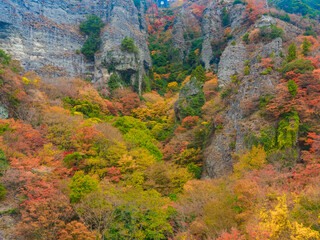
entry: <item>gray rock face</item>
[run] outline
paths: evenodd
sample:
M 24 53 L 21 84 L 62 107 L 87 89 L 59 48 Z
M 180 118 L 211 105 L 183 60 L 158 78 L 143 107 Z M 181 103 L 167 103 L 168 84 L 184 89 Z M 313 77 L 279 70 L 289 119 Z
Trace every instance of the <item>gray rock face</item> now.
M 199 19 L 197 19 L 190 9 L 191 8 L 187 7 L 183 6 L 179 13 L 175 19 L 173 27 L 172 40 L 173 38 L 173 47 L 179 50 L 180 56 L 176 56 L 181 62 L 182 64 L 182 60 L 187 57 L 188 54 L 193 41 L 191 40 L 185 39 L 185 34 L 186 34 L 191 31 L 189 30 L 197 31 L 201 28 Z
M 98 1 L 94 3 L 87 1 L 77 2 L 79 1 L 52 1 L 46 0 L 42 1 L 36 0 L 20 1 L 18 0 L 0 1 L 0 48 L 8 52 L 16 59 L 20 60 L 26 71 L 34 70 L 43 76 L 72 76 L 70 77 L 82 76 L 87 72 L 86 63 L 82 56 L 74 53 L 83 46 L 84 39 L 78 32 L 78 25 L 85 17 L 88 13 L 97 13 L 95 6 Z M 83 10 L 78 11 L 78 8 Z
M 0 105 L 0 119 L 8 119 L 9 115 L 8 111 L 4 105 Z
M 247 112 L 253 106 L 259 102 L 260 97 L 272 92 L 280 78 L 280 74 L 276 71 L 271 75 L 262 75 L 261 72 L 265 70 L 260 64 L 256 62 L 256 56 L 260 55 L 264 58 L 270 57 L 273 51 L 275 58 L 275 68 L 280 66 L 281 59 L 277 57 L 282 49 L 282 40 L 279 38 L 264 46 L 263 45 L 247 59 L 243 58 L 238 62 L 234 59 L 240 58 L 244 51 L 243 46 L 237 45 L 230 50 L 226 48 L 227 54 L 224 53 L 219 68 L 221 71 L 218 79 L 220 84 L 228 83 L 230 74 L 234 73 L 234 68 L 230 72 L 228 69 L 229 66 L 234 66 L 235 61 L 238 65 L 238 71 L 244 70 L 244 60 L 250 60 L 250 76 L 243 76 L 240 80 L 241 82 L 236 94 L 231 99 L 229 108 L 225 111 L 223 116 L 225 120 L 223 125 L 223 129 L 217 130 L 213 133 L 208 145 L 204 152 L 204 171 L 203 176 L 213 178 L 225 175 L 231 172 L 233 168 L 233 160 L 232 156 L 233 152 L 240 153 L 245 149 L 245 137 L 253 133 L 259 135 L 261 130 L 261 126 L 268 126 L 268 122 L 264 120 L 259 116 L 251 116 Z M 236 56 L 231 56 L 233 51 Z M 238 46 L 239 50 L 233 49 Z M 225 64 L 223 67 L 221 64 Z
M 102 42 L 101 53 L 96 54 L 95 82 L 108 82 L 108 74 L 106 74 L 106 68 L 112 66 L 115 70 L 122 77 L 125 82 L 130 83 L 137 86 L 140 93 L 141 93 L 141 86 L 144 74 L 148 75 L 151 67 L 151 60 L 146 37 L 147 25 L 145 21 L 143 10 L 138 11 L 131 0 L 127 0 L 123 1 L 112 1 L 110 4 L 107 15 L 107 24 L 102 33 Z M 137 49 L 137 53 L 132 53 L 121 51 L 121 42 L 126 37 L 133 38 L 135 45 Z
M 256 25 L 255 23 L 256 28 L 260 28 L 264 26 L 266 26 L 270 27 L 271 25 L 275 25 L 276 23 L 272 17 L 271 16 L 267 16 L 263 15 L 256 23 Z
M 215 40 L 219 40 L 223 39 L 225 27 L 223 25 L 222 20 L 222 14 L 224 7 L 230 14 L 230 24 L 226 27 L 230 27 L 231 32 L 236 29 L 240 27 L 243 22 L 243 14 L 245 10 L 245 6 L 241 4 L 233 5 L 233 1 L 226 1 L 222 2 L 217 0 L 210 1 L 203 14 L 204 16 L 202 23 L 202 31 L 204 40 L 202 48 L 201 57 L 206 69 L 209 69 L 215 63 L 219 61 L 219 59 L 215 59 L 213 55 L 213 51 L 212 49 L 211 42 Z
M 254 57 L 250 60 L 250 64 L 252 65 L 259 62 L 258 57 L 265 58 L 269 58 L 272 54 L 276 57 L 279 57 L 282 49 L 282 44 L 283 42 L 281 38 L 276 38 L 271 42 L 263 46 L 255 53 Z
M 239 73 L 243 68 L 245 61 L 248 60 L 247 51 L 246 47 L 241 43 L 237 44 L 233 46 L 231 43 L 225 50 L 222 55 L 220 61 L 218 68 L 218 80 L 219 86 L 226 86 L 232 81 L 231 76 Z
M 133 84 L 133 79 L 139 77 L 139 86 L 141 85 L 143 74 L 151 66 L 151 62 L 147 44 L 145 31 L 146 25 L 144 21 L 143 11 L 138 11 L 132 0 L 109 0 L 105 1 L 101 0 L 61 0 L 57 1 L 45 0 L 8 0 L 0 2 L 0 48 L 5 50 L 16 59 L 20 60 L 26 71 L 34 70 L 39 74 L 46 77 L 55 77 L 59 76 L 70 77 L 84 77 L 94 75 L 94 79 L 97 81 L 108 78 L 109 74 L 102 66 L 102 61 L 107 54 L 111 54 L 112 57 L 116 57 L 116 70 L 121 71 L 133 71 L 136 77 L 130 77 Z M 79 33 L 79 24 L 90 14 L 94 14 L 102 18 L 106 25 L 102 32 L 102 42 L 101 53 L 97 55 L 96 63 L 88 63 L 81 54 L 76 54 L 76 51 L 81 49 L 86 38 Z M 122 41 L 125 36 L 133 37 L 139 50 L 138 56 L 133 60 L 134 56 L 118 51 Z

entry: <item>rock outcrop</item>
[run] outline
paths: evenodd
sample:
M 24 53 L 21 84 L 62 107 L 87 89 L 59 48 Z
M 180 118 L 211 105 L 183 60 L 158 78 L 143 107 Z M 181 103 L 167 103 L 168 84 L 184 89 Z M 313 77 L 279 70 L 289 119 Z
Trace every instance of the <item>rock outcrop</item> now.
M 245 62 L 248 58 L 247 54 L 247 50 L 245 46 L 241 43 L 240 43 L 233 45 L 231 44 L 226 48 L 221 57 L 218 68 L 218 74 L 219 86 L 224 86 L 228 85 L 232 81 L 231 77 L 238 74 L 243 68 Z
M 22 65 L 26 71 L 34 70 L 42 76 L 49 77 L 89 77 L 97 81 L 107 80 L 109 75 L 102 64 L 109 62 L 104 60 L 110 56 L 115 59 L 116 70 L 120 72 L 126 72 L 133 85 L 137 80 L 140 89 L 144 72 L 148 72 L 151 65 L 150 55 L 148 50 L 146 36 L 146 25 L 144 21 L 143 10 L 135 6 L 133 0 L 110 0 L 106 1 L 100 0 L 61 0 L 57 1 L 45 0 L 9 0 L 0 2 L 0 48 L 5 50 L 15 58 L 21 61 Z M 95 62 L 87 62 L 83 55 L 77 53 L 82 47 L 86 38 L 79 33 L 79 24 L 90 14 L 94 14 L 100 17 L 106 24 L 101 34 L 102 42 L 101 51 L 97 56 Z M 125 36 L 134 38 L 139 53 L 135 56 L 120 51 L 121 42 Z
M 9 113 L 7 109 L 4 105 L 0 105 L 0 119 L 7 119 L 9 117 Z
M 35 0 L 21 1 L 14 0 L 10 1 L 0 1 L 0 48 L 8 52 L 16 59 L 21 61 L 22 65 L 26 71 L 34 70 L 39 74 L 46 77 L 69 76 L 74 77 L 79 76 L 83 77 L 87 71 L 86 61 L 82 55 L 76 54 L 76 50 L 80 50 L 84 42 L 84 38 L 80 34 L 78 30 L 78 24 L 84 19 L 87 14 L 97 14 L 101 6 L 97 5 L 98 1 L 54 1 L 45 0 L 43 1 Z
M 259 101 L 260 97 L 272 92 L 275 86 L 277 85 L 281 75 L 275 71 L 273 74 L 267 75 L 260 74 L 265 70 L 256 60 L 258 55 L 264 58 L 268 58 L 272 53 L 274 56 L 276 67 L 279 67 L 281 61 L 279 55 L 282 49 L 282 40 L 279 37 L 268 44 L 262 45 L 249 57 L 245 50 L 246 48 L 242 45 L 229 46 L 225 51 L 219 65 L 219 84 L 226 86 L 231 80 L 230 75 L 235 73 L 235 61 L 238 73 L 245 68 L 244 60 L 250 61 L 250 75 L 246 76 L 240 73 L 240 84 L 236 92 L 230 99 L 230 105 L 223 115 L 224 119 L 223 128 L 215 131 L 212 135 L 208 146 L 204 152 L 204 177 L 217 177 L 222 176 L 233 170 L 233 152 L 240 153 L 245 149 L 245 141 L 246 137 L 253 133 L 259 135 L 262 126 L 268 126 L 269 123 L 260 117 L 258 113 L 251 115 L 250 108 L 255 108 Z M 237 61 L 234 59 L 241 59 L 241 61 Z
M 280 56 L 283 49 L 283 41 L 289 41 L 302 34 L 302 30 L 291 24 L 269 16 L 263 16 L 247 29 L 242 29 L 235 39 L 236 44 L 229 44 L 224 51 L 219 62 L 218 73 L 218 84 L 226 89 L 232 82 L 231 76 L 238 73 L 237 78 L 233 85 L 238 85 L 231 94 L 228 107 L 223 112 L 224 123 L 217 129 L 213 133 L 204 152 L 204 166 L 203 177 L 218 177 L 231 172 L 233 168 L 233 154 L 242 152 L 246 147 L 246 141 L 252 133 L 259 137 L 261 133 L 261 129 L 272 127 L 269 122 L 262 118 L 256 110 L 259 108 L 259 102 L 260 98 L 272 93 L 279 82 L 281 75 L 276 69 L 281 67 L 282 60 Z M 246 45 L 242 40 L 243 32 L 247 31 L 251 32 L 263 26 L 270 26 L 272 24 L 283 29 L 283 39 L 277 38 L 269 42 L 256 42 Z M 266 68 L 262 67 L 258 60 L 267 58 L 272 59 L 274 66 L 272 72 L 266 72 Z M 244 74 L 244 70 L 247 64 L 249 67 L 249 75 Z
M 201 55 L 201 59 L 206 69 L 210 69 L 212 66 L 216 68 L 219 61 L 213 54 L 213 50 L 211 45 L 212 41 L 221 41 L 225 33 L 225 27 L 229 27 L 232 35 L 233 31 L 239 28 L 243 22 L 243 20 L 245 9 L 245 5 L 239 4 L 233 5 L 233 1 L 222 1 L 215 0 L 210 2 L 206 8 L 203 13 L 202 29 L 203 39 L 204 39 L 202 49 Z M 227 26 L 223 26 L 223 22 L 222 20 L 224 7 L 230 15 L 230 24 Z
M 102 41 L 101 52 L 96 54 L 95 75 L 95 82 L 107 82 L 111 68 L 118 74 L 120 75 L 123 81 L 135 86 L 140 94 L 144 75 L 148 75 L 151 67 L 151 59 L 147 43 L 147 25 L 145 21 L 144 12 L 142 4 L 137 10 L 132 0 L 125 0 L 123 1 L 111 1 L 109 4 L 106 16 L 106 25 L 101 34 Z M 121 43 L 125 37 L 133 38 L 137 52 L 127 52 L 121 50 Z

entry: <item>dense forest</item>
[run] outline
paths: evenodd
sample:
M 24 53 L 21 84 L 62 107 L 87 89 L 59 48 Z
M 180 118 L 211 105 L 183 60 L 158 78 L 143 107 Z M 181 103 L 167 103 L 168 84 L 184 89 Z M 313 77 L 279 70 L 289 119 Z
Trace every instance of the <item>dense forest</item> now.
M 50 78 L 36 71 L 25 71 L 24 64 L 0 48 L 0 238 L 22 240 L 85 240 L 106 239 L 115 240 L 134 239 L 159 240 L 163 239 L 186 240 L 215 239 L 219 240 L 290 239 L 295 240 L 320 239 L 320 25 L 319 21 L 320 3 L 316 0 L 268 1 L 252 0 L 218 1 L 216 6 L 212 0 L 169 1 L 167 8 L 160 8 L 157 0 L 135 1 L 131 3 L 138 18 L 144 18 L 146 25 L 146 39 L 152 67 L 145 72 L 139 70 L 136 78 L 130 78 L 135 62 L 142 65 L 140 43 L 128 34 L 118 42 L 118 52 L 130 57 L 129 63 L 123 64 L 130 69 L 125 71 L 116 64 L 116 59 L 110 57 L 102 61 L 108 74 L 107 85 L 89 78 L 69 78 L 62 75 Z M 107 27 L 109 23 L 97 15 L 90 14 L 85 17 L 76 29 L 83 41 L 82 48 L 75 51 L 75 56 L 82 56 L 89 65 L 96 60 L 104 47 L 103 36 L 115 30 Z M 136 84 L 143 73 L 141 87 Z

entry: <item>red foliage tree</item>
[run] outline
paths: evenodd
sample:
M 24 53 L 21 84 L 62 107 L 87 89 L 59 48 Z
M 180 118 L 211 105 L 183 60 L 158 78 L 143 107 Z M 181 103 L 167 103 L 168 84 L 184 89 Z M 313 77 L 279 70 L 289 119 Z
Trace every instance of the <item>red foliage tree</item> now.
M 199 117 L 197 116 L 190 116 L 186 117 L 186 118 L 182 120 L 181 126 L 187 129 L 191 129 L 196 126 L 199 120 Z
M 262 15 L 263 13 L 267 12 L 266 4 L 264 0 L 248 0 L 247 3 L 248 3 L 246 7 L 246 14 L 248 18 L 248 21 L 252 23 L 255 22 L 256 19 L 257 21 L 258 15 Z
M 21 121 L 16 121 L 12 119 L 7 120 L 0 120 L 0 127 L 5 129 L 3 136 L 3 140 L 6 145 L 9 152 L 14 153 L 20 153 L 28 156 L 32 156 L 45 144 L 45 139 L 41 136 L 40 132 L 32 128 L 32 126 L 28 124 L 25 124 Z
M 132 110 L 139 107 L 141 104 L 141 102 L 138 94 L 136 93 L 132 93 L 127 96 L 120 99 L 120 103 L 121 102 L 123 106 L 122 113 L 125 115 L 130 115 Z
M 94 240 L 96 239 L 96 235 L 88 230 L 86 226 L 82 223 L 77 221 L 72 221 L 71 223 L 67 224 L 65 228 L 59 233 L 59 237 L 58 240 L 75 240 L 73 239 L 80 240 Z

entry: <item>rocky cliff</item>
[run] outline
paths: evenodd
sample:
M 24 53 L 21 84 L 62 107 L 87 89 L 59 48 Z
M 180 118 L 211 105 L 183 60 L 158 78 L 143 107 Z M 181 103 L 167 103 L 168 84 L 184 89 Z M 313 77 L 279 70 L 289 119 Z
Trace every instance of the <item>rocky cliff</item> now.
M 201 59 L 203 62 L 206 69 L 212 68 L 216 68 L 220 58 L 215 57 L 213 53 L 213 48 L 212 43 L 221 40 L 225 34 L 237 34 L 235 30 L 240 30 L 238 29 L 244 21 L 245 6 L 241 4 L 233 5 L 233 1 L 220 1 L 216 0 L 209 2 L 203 13 L 202 30 L 203 38 L 204 42 L 203 42 Z M 229 23 L 225 27 L 223 24 L 223 11 L 224 7 L 230 15 Z M 230 28 L 230 32 L 228 33 L 225 32 L 226 28 Z
M 151 60 L 147 42 L 147 25 L 145 21 L 143 4 L 137 7 L 134 5 L 132 0 L 123 0 L 121 1 L 111 1 L 108 6 L 106 14 L 106 25 L 102 33 L 102 43 L 101 52 L 96 54 L 95 77 L 95 82 L 107 82 L 110 73 L 107 69 L 113 68 L 121 77 L 125 82 L 130 83 L 135 86 L 140 94 L 144 75 L 149 75 L 149 71 L 151 67 Z M 137 51 L 132 53 L 123 51 L 121 51 L 121 42 L 126 37 L 133 38 Z
M 107 1 L 95 0 L 85 0 L 81 1 L 71 0 L 52 1 L 48 0 L 29 0 L 25 1 L 19 0 L 5 0 L 0 2 L 0 48 L 5 50 L 11 54 L 14 58 L 20 60 L 23 66 L 26 71 L 34 70 L 40 75 L 48 77 L 90 77 L 96 81 L 108 80 L 108 73 L 103 66 L 102 62 L 108 64 L 108 60 L 106 56 L 115 57 L 116 70 L 122 72 L 127 72 L 128 77 L 133 84 L 139 78 L 139 90 L 141 85 L 143 73 L 149 70 L 151 63 L 145 35 L 146 25 L 144 21 L 143 12 L 136 8 L 132 0 L 111 0 Z M 81 54 L 75 52 L 81 48 L 86 38 L 79 33 L 79 23 L 83 21 L 88 14 L 94 14 L 100 17 L 105 22 L 106 26 L 103 30 L 101 51 L 97 55 L 95 63 L 87 62 Z M 126 36 L 131 37 L 135 40 L 138 50 L 138 55 L 136 56 L 119 51 L 122 39 Z
M 213 133 L 204 152 L 204 169 L 203 176 L 208 177 L 217 177 L 222 176 L 233 170 L 233 159 L 234 153 L 240 153 L 245 150 L 247 142 L 252 134 L 259 136 L 263 128 L 274 127 L 256 112 L 250 110 L 259 108 L 259 100 L 269 94 L 272 94 L 275 88 L 279 83 L 281 76 L 279 72 L 275 70 L 280 67 L 282 60 L 280 56 L 284 46 L 283 41 L 287 41 L 298 36 L 302 31 L 298 28 L 290 24 L 271 17 L 261 17 L 255 24 L 250 26 L 247 32 L 254 31 L 258 28 L 264 26 L 276 25 L 280 27 L 284 30 L 283 39 L 277 38 L 268 42 L 260 42 L 246 45 L 242 40 L 241 36 L 235 38 L 233 44 L 229 43 L 222 55 L 218 67 L 218 84 L 223 87 L 223 91 L 230 91 L 230 97 L 227 97 L 228 107 L 223 112 L 223 124 L 220 129 L 216 129 Z M 274 62 L 273 72 L 267 73 L 259 62 L 260 58 L 264 59 L 269 58 Z M 244 69 L 248 66 L 249 74 L 244 74 Z M 232 76 L 237 76 L 233 80 Z

